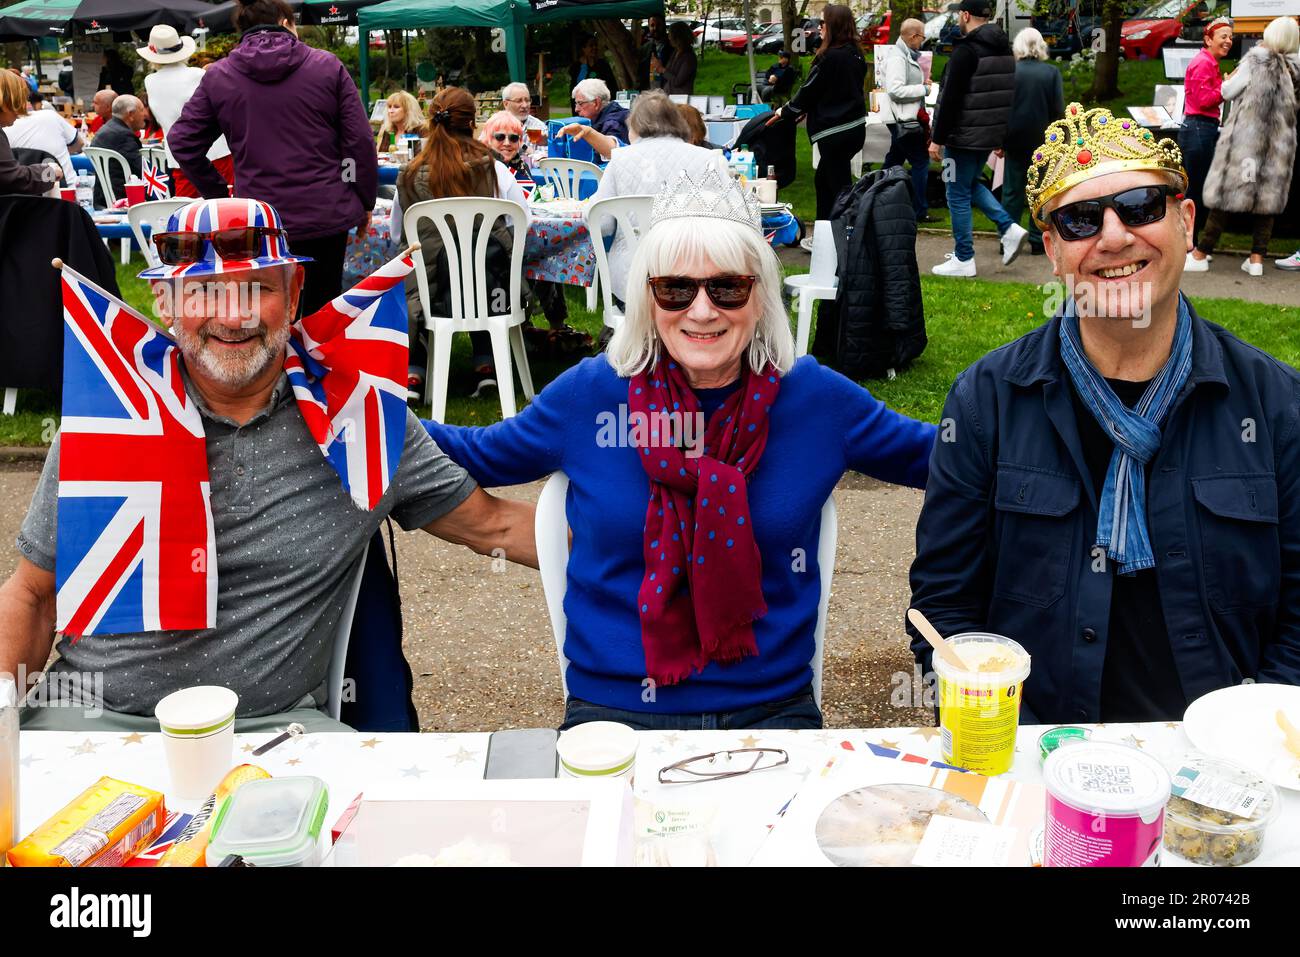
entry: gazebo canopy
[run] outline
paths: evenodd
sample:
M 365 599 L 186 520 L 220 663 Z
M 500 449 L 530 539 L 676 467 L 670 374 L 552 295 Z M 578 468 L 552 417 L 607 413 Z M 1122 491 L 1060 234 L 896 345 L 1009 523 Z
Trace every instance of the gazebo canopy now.
M 507 59 L 512 80 L 524 80 L 526 74 L 525 53 L 525 28 L 529 25 L 581 19 L 622 19 L 664 14 L 664 0 L 602 0 L 598 3 L 579 0 L 542 0 L 530 4 L 527 0 L 457 0 L 388 0 L 359 10 L 361 87 L 364 101 L 369 102 L 367 34 L 372 31 L 446 27 L 499 27 L 505 31 Z

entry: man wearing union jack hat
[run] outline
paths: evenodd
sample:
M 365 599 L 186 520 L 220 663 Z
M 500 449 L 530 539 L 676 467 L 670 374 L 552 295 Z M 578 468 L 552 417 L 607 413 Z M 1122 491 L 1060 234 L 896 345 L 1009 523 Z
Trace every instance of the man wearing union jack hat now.
M 437 447 L 405 404 L 406 332 L 402 279 L 412 266 L 408 257 L 389 264 L 314 314 L 294 324 L 305 259 L 290 252 L 276 210 L 252 199 L 215 199 L 183 206 L 153 238 L 162 264 L 140 274 L 153 281 L 159 315 L 175 340 L 65 268 L 65 413 L 19 537 L 20 567 L 0 591 L 0 674 L 36 673 L 46 665 L 57 629 L 59 658 L 47 671 L 46 686 L 78 689 L 55 707 L 26 708 L 24 727 L 157 730 L 154 708 L 170 692 L 197 685 L 221 685 L 238 693 L 237 724 L 243 730 L 259 730 L 297 721 L 317 730 L 347 730 L 323 712 L 331 647 L 367 544 L 386 517 L 476 550 L 536 566 L 532 505 L 491 497 Z M 204 548 L 180 551 L 167 541 L 168 531 L 196 526 Z M 94 702 L 76 682 L 50 680 L 65 675 L 102 675 Z M 199 477 L 185 489 L 181 473 Z M 188 591 L 197 607 L 181 607 Z

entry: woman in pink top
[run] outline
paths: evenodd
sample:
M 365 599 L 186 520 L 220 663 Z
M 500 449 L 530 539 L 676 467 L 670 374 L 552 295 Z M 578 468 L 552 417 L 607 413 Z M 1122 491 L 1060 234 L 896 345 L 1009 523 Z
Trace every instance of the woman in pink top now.
M 1204 30 L 1204 47 L 1189 64 L 1185 76 L 1184 118 L 1179 141 L 1188 178 L 1187 197 L 1195 203 L 1194 238 L 1198 238 L 1206 216 L 1203 206 L 1202 191 L 1214 154 L 1219 133 L 1220 111 L 1222 103 L 1222 77 L 1219 71 L 1219 63 L 1231 49 L 1233 38 L 1232 21 L 1225 17 L 1220 17 L 1211 21 Z

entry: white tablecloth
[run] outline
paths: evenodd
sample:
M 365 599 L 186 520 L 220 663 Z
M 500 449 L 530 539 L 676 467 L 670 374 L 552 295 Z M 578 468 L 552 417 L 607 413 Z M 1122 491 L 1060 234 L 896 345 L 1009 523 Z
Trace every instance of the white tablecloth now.
M 940 757 L 938 731 L 932 727 L 809 731 L 641 732 L 634 783 L 636 796 L 665 807 L 706 806 L 715 810 L 711 840 L 720 865 L 743 865 L 752 857 L 783 805 L 795 794 L 804 775 L 847 747 L 862 752 L 868 743 L 936 760 Z M 482 779 L 489 733 L 435 734 L 310 734 L 284 743 L 257 760 L 248 753 L 271 737 L 266 733 L 236 736 L 236 759 L 255 762 L 275 776 L 310 774 L 326 780 L 331 800 L 326 822 L 331 825 L 359 793 L 382 791 L 386 797 L 419 797 L 430 781 Z M 167 793 L 170 786 L 159 734 L 56 732 L 22 732 L 20 834 L 27 834 L 101 776 L 107 775 Z M 657 784 L 657 769 L 690 756 L 731 748 L 766 747 L 784 748 L 790 755 L 789 766 L 727 780 L 677 786 Z M 1094 725 L 1094 737 L 1128 743 L 1171 761 L 1191 748 L 1178 723 Z M 1300 793 L 1281 789 L 1282 813 L 1270 827 L 1258 865 L 1300 864 Z M 1015 763 L 1009 775 L 1016 780 L 1042 783 L 1037 741 L 1044 727 L 1024 726 L 1020 730 Z M 169 807 L 192 812 L 200 802 L 167 801 Z M 1168 853 L 1161 858 L 1167 864 L 1183 863 Z

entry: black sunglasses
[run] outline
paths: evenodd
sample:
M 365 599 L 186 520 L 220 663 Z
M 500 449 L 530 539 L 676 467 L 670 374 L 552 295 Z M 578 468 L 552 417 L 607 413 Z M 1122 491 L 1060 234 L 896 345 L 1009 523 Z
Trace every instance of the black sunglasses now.
M 495 141 L 499 143 L 503 142 L 518 143 L 521 138 L 520 134 L 498 132 L 493 134 Z
M 1068 241 L 1080 240 L 1094 236 L 1101 230 L 1106 209 L 1114 209 L 1121 222 L 1130 227 L 1139 227 L 1163 220 L 1167 211 L 1166 197 L 1182 200 L 1184 195 L 1182 191 L 1166 185 L 1150 185 L 1132 188 L 1109 195 L 1067 204 L 1052 211 L 1049 216 L 1061 238 Z
M 731 275 L 700 279 L 684 276 L 661 276 L 647 279 L 656 303 L 663 309 L 669 311 L 683 311 L 695 301 L 699 288 L 703 286 L 710 300 L 720 309 L 739 309 L 747 304 L 757 277 L 750 275 Z

